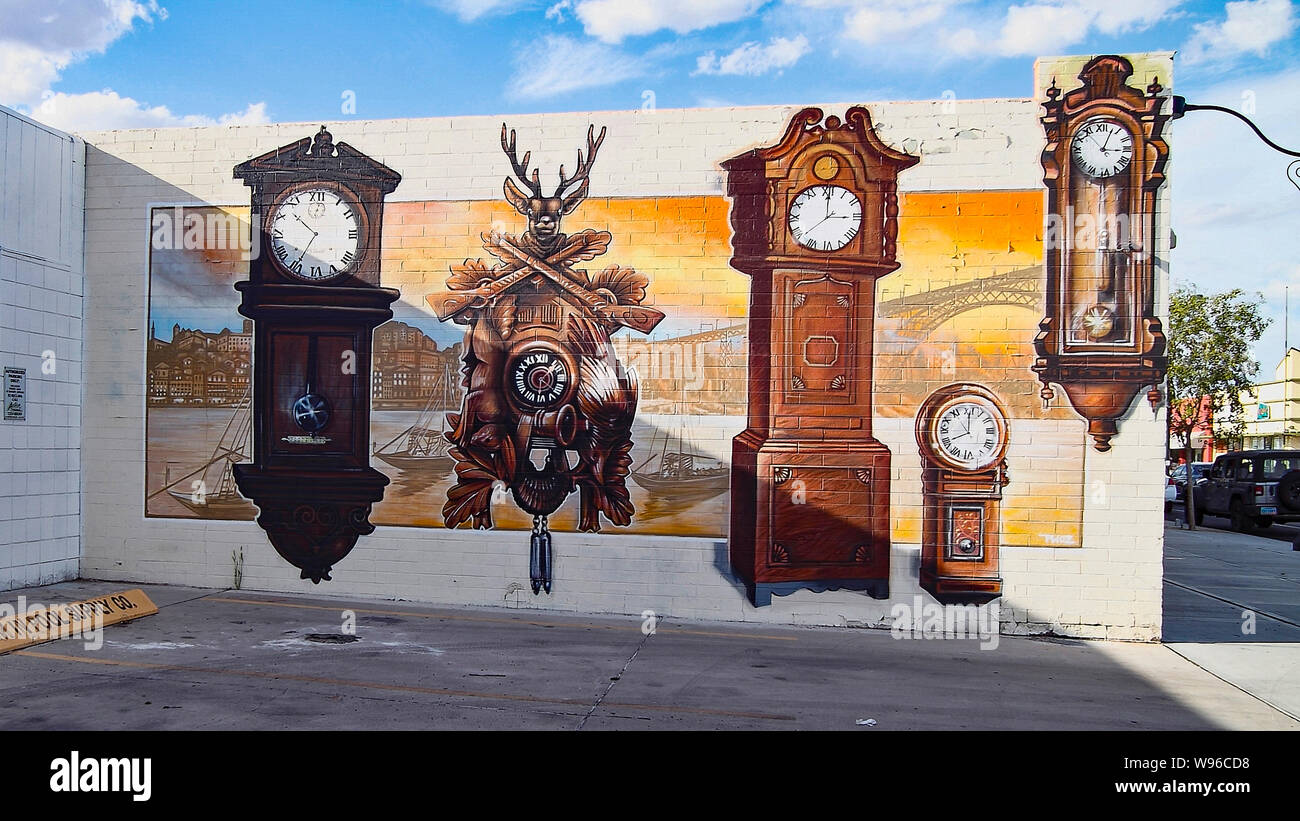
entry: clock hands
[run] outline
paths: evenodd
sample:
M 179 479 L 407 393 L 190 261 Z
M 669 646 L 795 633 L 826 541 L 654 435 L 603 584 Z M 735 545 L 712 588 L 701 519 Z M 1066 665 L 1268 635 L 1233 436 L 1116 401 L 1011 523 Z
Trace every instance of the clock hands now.
M 304 247 L 297 261 L 301 263 L 310 247 L 319 234 L 313 231 L 313 235 L 311 240 Z

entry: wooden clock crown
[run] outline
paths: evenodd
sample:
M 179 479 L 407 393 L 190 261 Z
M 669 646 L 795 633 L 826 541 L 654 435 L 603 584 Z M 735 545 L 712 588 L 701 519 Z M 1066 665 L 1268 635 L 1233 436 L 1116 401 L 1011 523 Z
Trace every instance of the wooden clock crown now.
M 780 141 L 771 146 L 752 150 L 722 163 L 729 175 L 728 194 L 733 199 L 734 267 L 746 271 L 788 263 L 806 265 L 812 260 L 831 269 L 841 266 L 875 269 L 878 275 L 897 269 L 896 252 L 898 206 L 897 179 L 899 172 L 919 162 L 919 158 L 890 148 L 876 135 L 868 110 L 857 105 L 847 110 L 844 121 L 817 108 L 805 108 L 793 117 Z M 813 251 L 797 243 L 786 220 L 792 202 L 799 193 L 813 184 L 844 187 L 863 199 L 862 229 L 848 244 L 833 251 Z
M 329 131 L 322 125 L 315 135 L 275 149 L 235 166 L 233 176 L 252 188 L 252 210 L 253 230 L 260 232 L 260 250 L 250 266 L 250 280 L 302 284 L 281 273 L 269 259 L 270 235 L 266 219 L 276 202 L 285 194 L 295 188 L 315 187 L 332 188 L 361 207 L 358 262 L 346 274 L 329 285 L 379 285 L 379 258 L 383 199 L 400 184 L 401 175 L 344 142 L 335 143 Z

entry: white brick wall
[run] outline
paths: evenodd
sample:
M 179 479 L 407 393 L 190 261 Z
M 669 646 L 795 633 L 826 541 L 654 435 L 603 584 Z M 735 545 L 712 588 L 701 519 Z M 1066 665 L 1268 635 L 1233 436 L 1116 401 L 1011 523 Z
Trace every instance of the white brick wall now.
M 80 472 L 82 339 L 84 143 L 0 107 L 0 366 L 25 368 L 27 388 L 27 420 L 0 422 L 0 590 L 76 578 L 80 553 Z
M 557 587 L 550 598 L 510 591 L 526 578 L 526 533 L 381 527 L 335 569 L 334 581 L 316 589 L 275 553 L 256 524 L 143 518 L 143 476 L 148 207 L 152 203 L 248 204 L 248 190 L 230 174 L 236 163 L 314 132 L 319 123 L 88 133 L 87 262 L 88 284 L 86 413 L 92 436 L 86 439 L 84 576 L 223 587 L 232 581 L 232 551 L 244 550 L 244 587 L 274 591 L 308 591 L 474 605 L 513 605 L 577 611 L 638 614 L 646 608 L 677 616 L 807 624 L 885 625 L 892 605 L 919 595 L 917 545 L 895 544 L 891 567 L 892 602 L 881 602 L 853 592 L 798 593 L 754 609 L 728 577 L 725 545 L 721 540 L 632 535 L 556 533 Z M 498 136 L 504 118 L 544 170 L 570 161 L 590 121 L 610 127 L 602 157 L 618 157 L 602 168 L 600 196 L 720 194 L 720 159 L 776 139 L 797 106 L 559 114 L 328 123 L 335 138 L 383 161 L 404 175 L 391 201 L 499 199 L 502 174 Z M 1143 403 L 1130 413 L 1107 455 L 1085 447 L 1082 422 L 1077 422 L 1078 458 L 1089 480 L 1108 486 L 1107 503 L 1086 502 L 1082 548 L 1003 548 L 1004 630 L 1147 640 L 1158 636 L 1160 619 L 1160 439 L 1164 424 Z M 883 139 L 924 157 L 900 182 L 904 191 L 1033 190 L 1041 188 L 1039 104 L 1025 99 L 942 102 L 869 104 Z M 920 496 L 911 420 L 875 419 L 875 433 L 895 451 L 897 498 Z M 842 116 L 846 104 L 823 106 Z

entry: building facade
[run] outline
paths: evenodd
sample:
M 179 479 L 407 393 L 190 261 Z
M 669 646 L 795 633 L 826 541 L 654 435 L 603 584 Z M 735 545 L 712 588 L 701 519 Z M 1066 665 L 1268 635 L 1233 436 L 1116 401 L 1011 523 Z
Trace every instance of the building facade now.
M 1172 86 L 1172 54 L 1044 58 L 1035 65 L 1033 97 L 524 115 L 504 118 L 549 176 L 585 142 L 587 189 L 563 218 L 572 257 L 533 253 L 535 215 L 501 195 L 513 169 L 499 116 L 331 123 L 332 137 L 402 176 L 383 206 L 380 284 L 399 290 L 395 319 L 376 329 L 369 384 L 371 451 L 411 443 L 390 461 L 371 460 L 391 481 L 369 515 L 376 526 L 334 570 L 330 593 L 444 603 L 798 624 L 889 627 L 900 609 L 942 594 L 921 572 L 932 552 L 996 573 L 997 591 L 982 598 L 1006 631 L 1141 640 L 1158 638 L 1161 624 L 1162 484 L 1166 431 L 1157 378 L 1106 408 L 1087 405 L 1093 371 L 1071 370 L 1071 353 L 1116 350 L 1167 316 L 1170 206 L 1157 127 Z M 247 395 L 254 329 L 241 321 L 236 283 L 248 275 L 247 242 L 190 248 L 158 239 L 158 225 L 176 212 L 250 224 L 250 193 L 230 169 L 317 134 L 320 123 L 86 133 L 84 372 L 80 409 L 91 435 L 81 438 L 80 573 L 96 578 L 228 588 L 232 551 L 244 550 L 243 587 L 277 592 L 315 589 L 271 549 L 248 500 L 186 506 L 167 492 L 180 477 L 249 459 Z M 449 292 L 476 287 L 516 265 L 533 266 L 529 287 L 558 287 L 590 317 L 660 317 L 651 333 L 614 332 L 610 347 L 622 371 L 575 363 L 569 375 L 623 398 L 576 393 L 585 423 L 568 459 L 611 466 L 595 533 L 577 493 L 550 515 L 555 590 L 526 594 L 531 516 L 488 482 L 492 531 L 445 526 L 468 458 L 439 446 L 471 411 L 478 422 L 517 412 L 521 395 L 475 400 L 488 332 L 504 339 L 544 313 L 487 288 L 479 326 L 438 314 Z M 1137 290 L 1116 294 L 1138 276 L 1115 277 L 1118 250 L 1071 255 L 1055 270 L 1051 204 L 1088 196 L 1107 172 L 1070 163 L 1065 131 L 1044 129 L 1045 109 L 1077 129 L 1090 117 L 1148 132 L 1140 182 L 1156 273 Z M 783 296 L 759 293 L 746 254 L 770 255 L 777 241 L 805 243 L 793 200 L 832 213 L 812 188 L 874 234 L 876 244 L 854 253 L 881 261 L 870 285 L 802 257 Z M 801 461 L 791 446 L 759 481 L 762 503 L 742 489 L 746 435 L 761 423 L 813 441 L 867 441 L 874 467 Z M 765 222 L 736 217 L 751 178 L 736 170 L 756 158 L 776 169 L 795 143 L 831 153 L 807 157 L 808 183 Z M 782 532 L 761 559 L 786 579 L 764 600 L 735 558 L 736 522 L 749 517 Z M 944 466 L 942 452 L 956 434 L 981 437 L 989 424 L 988 460 Z M 579 453 L 611 417 L 626 448 L 607 458 Z M 872 585 L 823 584 L 826 567 L 849 576 L 872 562 Z M 546 423 L 552 455 L 564 449 L 564 425 L 529 414 L 533 430 Z M 820 391 L 818 413 L 781 411 Z M 487 426 L 481 442 L 521 435 Z M 139 332 L 127 331 L 123 315 L 147 317 Z M 855 417 L 834 410 L 850 403 L 869 411 Z M 870 530 L 871 544 L 836 539 Z M 1043 335 L 1052 322 L 1068 329 L 1056 340 Z M 873 524 L 849 521 L 865 505 Z M 775 398 L 755 400 L 758 379 Z M 1091 100 L 1097 88 L 1124 95 Z

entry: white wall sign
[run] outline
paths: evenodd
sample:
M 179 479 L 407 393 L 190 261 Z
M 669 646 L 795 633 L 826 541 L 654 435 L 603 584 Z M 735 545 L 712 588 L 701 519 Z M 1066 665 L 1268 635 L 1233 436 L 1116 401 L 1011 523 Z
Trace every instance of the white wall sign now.
M 3 382 L 4 421 L 26 421 L 26 392 L 25 369 L 21 368 L 4 367 Z

